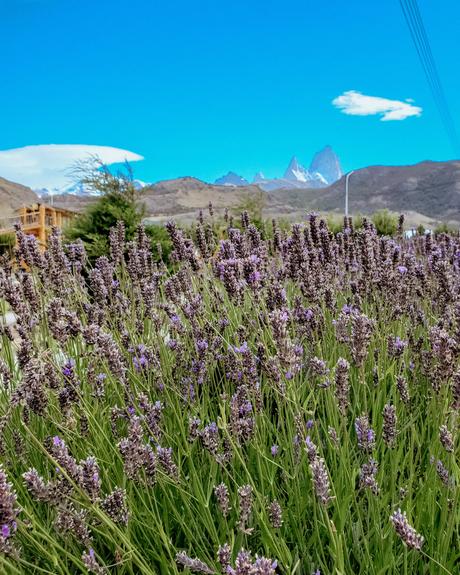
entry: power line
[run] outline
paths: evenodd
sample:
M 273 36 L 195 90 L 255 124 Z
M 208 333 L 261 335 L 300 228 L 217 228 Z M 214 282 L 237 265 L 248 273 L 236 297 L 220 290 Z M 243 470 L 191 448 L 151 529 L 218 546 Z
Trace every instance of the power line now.
M 441 119 L 453 148 L 456 154 L 460 152 L 460 143 L 440 79 L 437 67 L 434 58 L 418 4 L 416 0 L 400 0 L 400 4 L 421 64 L 440 115 Z
M 401 4 L 415 45 L 431 90 L 442 119 L 444 125 L 453 144 L 457 145 L 454 126 L 440 82 L 439 76 L 420 13 L 418 6 L 415 2 L 409 0 Z
M 438 99 L 441 105 L 443 112 L 444 121 L 450 137 L 456 151 L 458 151 L 459 143 L 455 125 L 452 119 L 443 88 L 442 87 L 434 58 L 418 5 L 417 0 L 412 0 L 412 10 L 418 23 L 418 27 L 421 35 L 424 48 L 426 54 L 431 68 L 433 81 L 438 94 Z

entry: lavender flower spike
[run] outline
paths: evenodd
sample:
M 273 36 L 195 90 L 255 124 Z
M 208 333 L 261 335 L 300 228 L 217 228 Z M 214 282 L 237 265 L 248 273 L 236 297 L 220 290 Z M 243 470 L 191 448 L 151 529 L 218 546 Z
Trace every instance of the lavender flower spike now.
M 105 568 L 99 564 L 95 556 L 94 550 L 91 547 L 88 552 L 85 551 L 82 555 L 82 560 L 85 566 L 89 573 L 92 573 L 96 575 L 105 575 L 107 572 Z
M 321 504 L 326 505 L 328 504 L 331 498 L 330 493 L 330 486 L 328 474 L 324 459 L 317 457 L 310 463 L 310 468 L 312 473 L 314 486 L 317 497 Z
M 184 552 L 178 552 L 176 555 L 176 562 L 181 566 L 189 569 L 193 572 L 198 573 L 202 573 L 210 575 L 214 575 L 215 571 L 199 559 L 190 557 Z
M 406 512 L 402 513 L 400 508 L 390 516 L 391 523 L 392 522 L 396 532 L 406 545 L 410 548 L 420 550 L 423 544 L 424 538 L 407 522 Z

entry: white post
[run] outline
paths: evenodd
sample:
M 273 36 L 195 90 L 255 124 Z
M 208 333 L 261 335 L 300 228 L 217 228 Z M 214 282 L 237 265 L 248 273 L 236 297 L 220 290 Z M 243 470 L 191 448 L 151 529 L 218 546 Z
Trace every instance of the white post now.
M 347 173 L 346 177 L 345 196 L 345 216 L 348 217 L 348 182 L 349 178 L 354 172 L 354 170 L 348 173 Z

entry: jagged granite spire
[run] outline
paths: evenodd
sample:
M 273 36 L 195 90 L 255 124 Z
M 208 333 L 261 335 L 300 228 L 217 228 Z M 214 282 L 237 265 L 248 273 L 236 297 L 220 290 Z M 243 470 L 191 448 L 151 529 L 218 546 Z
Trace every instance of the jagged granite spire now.
M 322 175 L 328 184 L 331 184 L 340 179 L 343 174 L 338 157 L 331 146 L 327 145 L 325 148 L 315 154 L 311 163 L 309 170 L 312 174 L 316 172 Z

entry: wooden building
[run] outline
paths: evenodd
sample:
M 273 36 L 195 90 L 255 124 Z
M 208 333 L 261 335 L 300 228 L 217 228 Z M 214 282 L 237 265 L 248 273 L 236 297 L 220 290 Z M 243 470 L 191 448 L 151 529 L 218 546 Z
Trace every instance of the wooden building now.
M 31 205 L 19 208 L 15 217 L 5 219 L 0 226 L 0 234 L 10 233 L 14 231 L 14 224 L 20 223 L 24 233 L 36 236 L 41 247 L 46 248 L 48 237 L 53 226 L 62 229 L 76 216 L 75 212 L 41 203 Z

